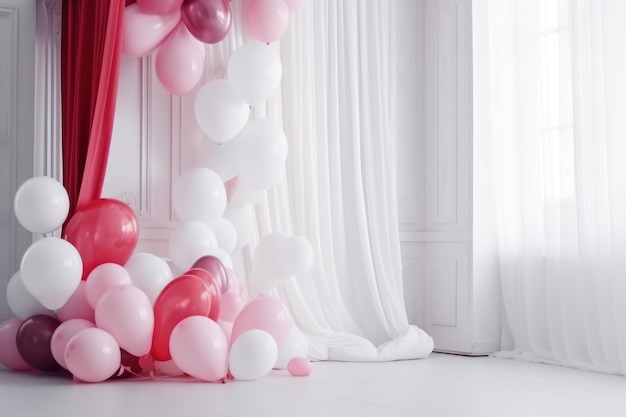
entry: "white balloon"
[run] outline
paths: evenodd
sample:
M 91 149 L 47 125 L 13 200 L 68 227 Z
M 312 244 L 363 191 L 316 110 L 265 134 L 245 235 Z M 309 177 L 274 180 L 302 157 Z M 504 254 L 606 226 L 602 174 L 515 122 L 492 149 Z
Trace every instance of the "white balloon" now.
M 27 290 L 23 282 L 20 271 L 17 271 L 9 281 L 6 291 L 6 296 L 8 305 L 11 311 L 15 316 L 25 320 L 26 319 L 34 315 L 43 314 L 55 317 L 55 313 L 45 307 Z
M 53 237 L 48 237 L 34 242 L 26 251 L 23 256 L 20 269 L 25 287 L 43 306 L 51 310 L 59 309 L 64 305 L 78 287 L 83 273 L 83 265 L 79 252 L 72 244 L 65 240 Z
M 250 110 L 249 105 L 237 97 L 229 81 L 225 79 L 215 79 L 205 84 L 198 92 L 195 101 L 195 117 L 201 129 L 208 137 L 217 142 L 226 142 L 234 138 L 244 127 L 249 117 Z
M 223 215 L 227 202 L 226 192 L 223 181 L 218 174 L 207 168 L 196 168 L 183 173 L 174 184 L 172 196 L 175 211 L 182 220 L 187 221 L 198 221 L 211 225 Z
M 266 195 L 266 190 L 261 190 L 255 189 L 249 186 L 245 182 L 245 177 L 243 178 L 239 177 L 237 183 L 229 197 L 229 203 L 234 205 L 257 204 L 261 202 Z
M 253 267 L 257 274 L 277 278 L 286 278 L 293 273 L 291 266 L 291 260 L 286 259 L 289 243 L 293 235 L 285 232 L 275 232 L 267 235 L 262 238 L 254 251 L 253 260 Z
M 286 257 L 291 261 L 291 274 L 294 274 L 308 270 L 312 267 L 314 255 L 313 247 L 309 241 L 305 237 L 299 236 L 292 236 L 287 243 L 287 250 Z
M 282 66 L 279 54 L 271 47 L 263 43 L 256 41 L 251 41 L 243 44 L 234 51 L 229 59 L 228 66 L 228 78 L 231 82 L 234 90 L 238 97 L 247 103 L 253 105 L 262 103 L 274 94 L 280 84 L 282 76 Z
M 173 278 L 173 274 L 168 264 L 161 258 L 149 253 L 140 252 L 132 255 L 124 266 L 131 278 L 132 284 L 142 290 L 148 297 L 153 305 L 161 291 Z
M 268 332 L 258 329 L 243 332 L 232 345 L 230 352 L 229 364 L 231 373 L 236 379 L 245 380 L 253 380 L 258 379 L 266 375 L 270 372 L 277 360 L 278 351 L 276 343 L 274 339 Z
M 174 230 L 170 238 L 169 243 L 170 258 L 176 267 L 182 271 L 186 271 L 191 268 L 194 262 L 203 256 L 210 255 L 215 255 L 217 251 L 217 240 L 213 232 L 210 227 L 203 223 L 191 221 L 192 222 L 183 222 L 178 228 Z
M 283 131 L 277 123 L 268 119 L 256 119 L 250 121 L 241 133 L 241 145 L 244 150 L 242 154 L 240 178 L 243 183 L 252 188 L 261 190 L 269 188 L 277 184 L 284 175 L 285 167 L 288 151 L 288 143 Z
M 309 340 L 301 330 L 294 325 L 293 324 L 287 340 L 278 351 L 278 355 L 276 363 L 274 367 L 278 369 L 287 369 L 287 366 L 290 360 L 296 357 L 308 358 Z
M 227 254 L 232 253 L 236 246 L 237 240 L 237 231 L 234 225 L 228 220 L 224 218 L 220 218 L 213 226 L 213 232 L 215 233 L 219 247 L 224 250 Z
M 219 143 L 209 139 L 202 141 L 199 148 L 197 155 L 199 165 L 209 168 L 218 174 L 224 183 L 238 175 L 240 170 L 241 149 L 239 145 L 240 141 L 236 138 L 227 142 Z
M 240 249 L 248 245 L 253 236 L 254 222 L 253 214 L 250 205 L 238 206 L 234 206 L 229 204 L 224 213 L 224 218 L 231 222 L 235 227 L 237 231 L 237 242 L 235 250 Z
M 232 270 L 233 269 L 233 262 L 231 256 L 225 251 L 221 248 L 217 248 L 215 255 L 222 263 L 225 267 Z
M 43 234 L 51 232 L 59 228 L 65 220 L 69 211 L 69 198 L 67 192 L 61 183 L 49 177 L 43 176 L 39 176 L 31 178 L 23 183 L 18 189 L 15 195 L 14 202 L 14 208 L 15 214 L 20 224 L 30 232 Z

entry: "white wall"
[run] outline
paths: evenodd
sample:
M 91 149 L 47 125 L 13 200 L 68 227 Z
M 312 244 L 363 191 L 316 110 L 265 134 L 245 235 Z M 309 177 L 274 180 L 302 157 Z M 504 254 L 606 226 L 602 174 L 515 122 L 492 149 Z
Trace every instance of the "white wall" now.
M 13 197 L 19 185 L 27 179 L 33 176 L 34 99 L 35 37 L 35 12 L 36 0 L 0 0 L 0 321 L 11 315 L 6 300 L 6 286 L 13 273 L 18 270 L 21 257 L 32 240 L 32 235 L 20 226 L 16 221 L 13 209 Z

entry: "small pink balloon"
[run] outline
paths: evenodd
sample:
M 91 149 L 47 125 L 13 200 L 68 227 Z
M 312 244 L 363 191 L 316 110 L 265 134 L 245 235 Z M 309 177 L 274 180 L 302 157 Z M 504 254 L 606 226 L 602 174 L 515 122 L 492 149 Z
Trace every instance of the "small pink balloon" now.
M 32 370 L 32 368 L 21 356 L 17 348 L 16 337 L 18 330 L 23 322 L 22 319 L 16 317 L 5 321 L 0 326 L 0 363 L 1 363 L 8 368 L 17 371 L 21 371 Z
M 108 290 L 115 287 L 133 285 L 129 274 L 123 266 L 113 263 L 104 263 L 93 269 L 87 277 L 85 291 L 87 300 L 90 306 L 95 309 L 100 298 Z
M 262 42 L 269 43 L 279 40 L 288 29 L 289 21 L 289 9 L 283 0 L 252 0 L 247 7 L 245 14 L 245 28 L 250 36 Z
M 179 8 L 168 14 L 162 15 L 146 13 L 138 4 L 133 4 L 125 8 L 124 26 L 122 42 L 122 52 L 127 55 L 135 57 L 141 57 L 150 54 L 158 47 L 181 20 L 181 13 Z
M 148 354 L 151 348 L 155 321 L 152 305 L 148 297 L 139 289 L 133 286 L 123 286 L 110 289 L 99 299 L 95 312 L 96 324 L 100 328 L 110 333 L 122 348 L 132 355 L 139 357 Z
M 194 89 L 201 79 L 204 73 L 205 45 L 193 37 L 182 21 L 167 37 L 157 52 L 155 67 L 157 76 L 165 88 L 173 94 L 182 95 L 189 93 Z
M 65 305 L 55 312 L 58 319 L 63 322 L 73 319 L 83 319 L 91 322 L 95 322 L 94 310 L 90 305 L 86 297 L 86 281 L 81 281 L 75 292 L 65 304 Z
M 287 368 L 291 375 L 296 376 L 309 376 L 312 370 L 312 366 L 309 360 L 305 358 L 301 357 L 296 357 L 291 359 L 288 363 Z
M 290 333 L 292 322 L 290 313 L 280 299 L 273 297 L 266 296 L 255 299 L 246 305 L 239 314 L 234 322 L 231 339 L 231 344 L 234 343 L 241 334 L 249 330 L 258 329 L 268 332 L 275 340 L 279 349 L 286 341 Z
M 211 382 L 222 380 L 228 375 L 228 343 L 222 330 L 213 320 L 203 316 L 190 316 L 178 323 L 172 332 L 169 344 L 170 351 L 175 364 L 184 372 L 196 378 Z
M 110 378 L 120 370 L 121 364 L 121 353 L 120 348 L 114 337 L 102 329 L 94 328 L 89 328 L 81 331 L 69 340 L 64 355 L 65 362 L 69 370 L 75 378 L 85 382 L 100 382 Z
M 94 323 L 90 321 L 82 319 L 71 319 L 60 324 L 54 332 L 51 341 L 51 351 L 54 358 L 63 368 L 67 369 L 64 356 L 65 354 L 65 350 L 70 339 L 81 331 L 88 328 L 94 328 L 96 327 Z
M 231 26 L 232 19 L 231 15 L 230 0 L 186 0 L 183 4 L 181 12 L 183 21 L 190 32 L 195 38 L 205 43 L 213 44 L 221 41 L 226 37 Z
M 151 14 L 163 15 L 171 13 L 180 8 L 184 0 L 137 0 L 137 3 L 142 10 L 146 13 Z

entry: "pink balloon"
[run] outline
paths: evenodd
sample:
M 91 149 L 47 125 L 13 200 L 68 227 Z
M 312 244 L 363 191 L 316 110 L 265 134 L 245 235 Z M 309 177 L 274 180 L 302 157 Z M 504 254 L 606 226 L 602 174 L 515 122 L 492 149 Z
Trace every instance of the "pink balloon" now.
M 87 300 L 90 306 L 95 309 L 99 300 L 109 289 L 121 286 L 127 286 L 132 285 L 132 282 L 129 273 L 120 265 L 112 263 L 106 263 L 100 265 L 93 269 L 91 273 L 87 277 L 85 290 Z
M 193 37 L 182 21 L 168 36 L 158 50 L 155 65 L 158 78 L 168 91 L 174 94 L 183 95 L 191 92 L 201 79 L 204 71 L 205 45 Z
M 231 26 L 232 19 L 231 15 L 230 0 L 187 0 L 183 3 L 182 10 L 182 18 L 187 28 L 194 37 L 202 42 L 211 44 L 219 42 L 226 37 Z
M 220 327 L 224 333 L 225 336 L 228 344 L 230 345 L 230 342 L 232 333 L 233 323 L 227 321 L 219 320 L 217 323 Z
M 121 353 L 120 348 L 114 337 L 102 329 L 94 328 L 88 328 L 81 331 L 69 340 L 64 355 L 65 362 L 69 371 L 79 380 L 87 382 L 100 382 L 109 378 L 119 371 L 121 366 Z
M 310 362 L 308 359 L 301 357 L 295 357 L 290 360 L 288 364 L 287 368 L 291 375 L 296 376 L 307 376 L 311 373 L 312 367 Z
M 289 9 L 283 0 L 252 0 L 247 7 L 245 14 L 245 27 L 250 36 L 262 42 L 269 43 L 279 40 L 287 30 L 289 23 Z
M 122 43 L 122 52 L 127 55 L 135 57 L 141 57 L 150 54 L 158 47 L 181 20 L 181 12 L 179 7 L 169 14 L 162 15 L 145 13 L 138 4 L 133 4 L 125 8 L 124 25 Z
M 94 310 L 87 301 L 86 294 L 86 282 L 81 280 L 77 289 L 65 304 L 65 305 L 55 312 L 58 319 L 62 322 L 74 319 L 83 319 L 91 322 L 95 322 Z
M 213 382 L 222 380 L 227 376 L 228 368 L 228 343 L 226 337 L 217 323 L 207 317 L 199 316 L 191 316 L 178 323 L 172 332 L 169 346 L 172 357 L 176 365 L 184 372 L 198 379 Z
M 253 300 L 244 307 L 234 322 L 231 339 L 231 345 L 243 333 L 249 330 L 258 329 L 268 332 L 275 339 L 278 349 L 287 341 L 292 323 L 291 316 L 285 305 L 278 298 L 266 296 L 258 298 Z
M 18 330 L 23 322 L 22 319 L 16 317 L 5 321 L 0 326 L 0 363 L 12 370 L 21 371 L 31 370 L 32 368 L 21 356 L 17 348 L 16 337 Z
M 122 348 L 132 355 L 139 357 L 148 354 L 151 348 L 155 321 L 151 302 L 145 293 L 133 286 L 123 286 L 109 289 L 100 299 L 96 307 L 95 313 L 96 323 L 98 327 L 110 333 Z
M 64 356 L 67 345 L 71 338 L 83 330 L 89 328 L 94 328 L 96 327 L 94 323 L 90 321 L 82 319 L 71 319 L 60 324 L 54 332 L 50 343 L 51 347 L 51 351 L 54 358 L 63 368 L 67 369 Z
M 137 0 L 137 3 L 144 12 L 150 14 L 165 15 L 173 12 L 181 7 L 183 0 Z
M 238 294 L 235 294 L 231 292 L 223 293 L 221 297 L 220 315 L 220 319 L 229 322 L 234 322 L 237 317 L 244 307 L 245 303 Z

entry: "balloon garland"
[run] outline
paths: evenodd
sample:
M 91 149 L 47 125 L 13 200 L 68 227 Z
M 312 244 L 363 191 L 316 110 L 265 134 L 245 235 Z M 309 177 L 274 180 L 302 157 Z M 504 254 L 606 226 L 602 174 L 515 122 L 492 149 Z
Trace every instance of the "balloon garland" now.
M 45 237 L 33 243 L 25 252 L 20 267 L 7 286 L 7 301 L 15 317 L 0 324 L 0 363 L 14 371 L 69 372 L 76 381 L 97 382 L 120 377 L 156 378 L 184 374 L 209 382 L 259 379 L 274 368 L 285 369 L 297 377 L 311 373 L 307 338 L 296 328 L 286 306 L 277 298 L 261 295 L 279 282 L 311 266 L 313 249 L 305 238 L 284 234 L 272 234 L 262 239 L 255 254 L 250 282 L 253 298 L 235 276 L 229 254 L 248 244 L 250 214 L 245 207 L 227 205 L 227 198 L 250 202 L 251 196 L 280 182 L 287 154 L 287 140 L 279 125 L 268 119 L 249 120 L 250 106 L 265 102 L 278 88 L 283 73 L 279 57 L 267 43 L 276 42 L 287 30 L 290 12 L 298 10 L 307 0 L 244 0 L 244 29 L 254 40 L 237 47 L 228 61 L 228 78 L 212 80 L 196 91 L 195 115 L 209 147 L 224 147 L 206 165 L 186 172 L 176 180 L 172 195 L 174 208 L 182 223 L 173 231 L 169 244 L 171 262 L 177 274 L 165 260 L 149 253 L 135 252 L 139 237 L 138 221 L 131 207 L 116 199 L 102 198 L 88 203 L 70 218 L 63 238 Z M 229 0 L 139 0 L 127 7 L 122 52 L 134 58 L 156 53 L 155 69 L 159 81 L 173 94 L 188 94 L 196 88 L 204 72 L 205 44 L 223 41 L 233 24 Z M 15 195 L 14 206 L 18 222 L 30 232 L 45 234 L 60 228 L 69 212 L 69 197 L 61 184 L 49 177 L 34 177 L 22 184 Z

